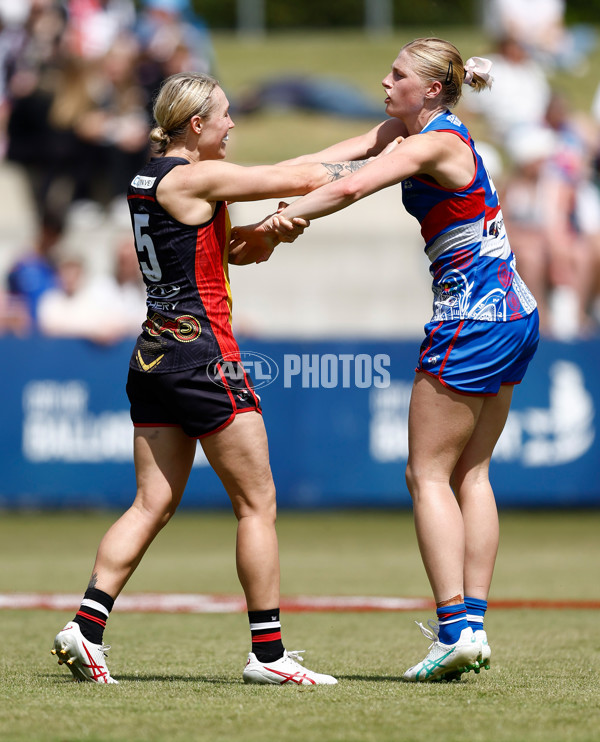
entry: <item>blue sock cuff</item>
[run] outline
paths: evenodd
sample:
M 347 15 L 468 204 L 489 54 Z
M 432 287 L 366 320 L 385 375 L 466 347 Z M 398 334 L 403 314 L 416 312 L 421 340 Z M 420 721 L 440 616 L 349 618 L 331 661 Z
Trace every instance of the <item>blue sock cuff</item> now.
M 466 612 L 466 607 L 465 603 L 462 603 L 453 605 L 441 607 L 436 609 L 436 613 L 439 617 L 441 614 L 446 615 L 452 615 L 461 613 Z
M 487 609 L 488 605 L 486 600 L 478 599 L 465 596 L 464 601 L 466 608 L 471 612 L 475 611 L 480 612 L 482 616 Z
M 444 606 L 436 609 L 438 621 L 438 632 L 439 641 L 445 644 L 452 644 L 458 640 L 463 629 L 467 628 L 468 624 L 466 609 L 464 602 L 456 605 Z

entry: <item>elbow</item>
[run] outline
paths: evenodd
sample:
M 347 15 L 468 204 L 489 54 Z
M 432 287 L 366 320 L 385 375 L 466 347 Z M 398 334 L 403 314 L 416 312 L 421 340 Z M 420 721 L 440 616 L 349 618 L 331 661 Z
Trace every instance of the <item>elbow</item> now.
M 323 187 L 318 193 L 322 193 L 322 203 L 328 205 L 329 213 L 343 209 L 351 205 L 362 198 L 364 194 L 359 187 L 355 183 L 351 183 L 351 178 L 344 178 L 340 180 Z
M 366 194 L 361 187 L 358 178 L 348 177 L 336 182 L 337 197 L 340 202 L 345 206 L 352 204 L 361 199 Z

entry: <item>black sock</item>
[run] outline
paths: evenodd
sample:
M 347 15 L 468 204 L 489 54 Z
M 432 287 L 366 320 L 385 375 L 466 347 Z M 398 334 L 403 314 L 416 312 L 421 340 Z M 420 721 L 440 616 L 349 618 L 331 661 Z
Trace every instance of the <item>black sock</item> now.
M 96 588 L 88 588 L 85 593 L 79 610 L 73 620 L 79 625 L 82 633 L 85 638 L 92 643 L 97 644 L 102 644 L 103 638 L 103 634 L 107 620 L 114 604 L 114 599 L 104 592 Z
M 284 648 L 281 637 L 281 626 L 279 618 L 279 608 L 263 611 L 249 611 L 248 614 L 252 639 L 252 651 L 260 662 L 266 663 L 275 661 L 283 656 L 284 652 Z

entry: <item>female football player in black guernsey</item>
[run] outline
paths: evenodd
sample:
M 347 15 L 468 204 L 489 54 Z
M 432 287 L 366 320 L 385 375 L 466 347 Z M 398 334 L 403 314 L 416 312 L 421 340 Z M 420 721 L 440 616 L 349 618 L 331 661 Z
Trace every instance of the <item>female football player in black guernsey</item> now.
M 140 267 L 146 284 L 148 312 L 131 358 L 127 387 L 133 423 L 137 493 L 133 504 L 109 529 L 100 543 L 90 582 L 76 617 L 56 636 L 52 652 L 80 680 L 116 684 L 107 667 L 103 631 L 114 602 L 158 532 L 170 519 L 180 502 L 194 459 L 197 438 L 229 495 L 238 523 L 236 551 L 237 570 L 249 611 L 252 647 L 243 675 L 245 682 L 281 684 L 336 684 L 335 678 L 308 670 L 297 662 L 301 657 L 284 649 L 279 618 L 279 558 L 275 526 L 276 500 L 259 400 L 240 362 L 239 350 L 231 329 L 231 298 L 227 270 L 230 233 L 226 202 L 301 195 L 358 166 L 354 163 L 243 167 L 224 162 L 229 131 L 233 126 L 226 96 L 214 79 L 204 75 L 183 73 L 166 79 L 153 106 L 157 126 L 150 135 L 159 153 L 131 181 L 128 198 Z M 281 239 L 291 242 L 307 224 L 302 220 L 282 223 L 283 235 L 269 237 L 272 248 Z M 235 262 L 256 262 L 253 256 Z

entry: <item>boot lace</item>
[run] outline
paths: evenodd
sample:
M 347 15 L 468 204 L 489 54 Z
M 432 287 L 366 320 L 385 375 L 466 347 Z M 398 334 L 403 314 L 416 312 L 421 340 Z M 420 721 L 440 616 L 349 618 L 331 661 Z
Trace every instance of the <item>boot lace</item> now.
M 439 627 L 438 622 L 430 618 L 427 622 L 429 628 L 425 627 L 422 622 L 414 621 L 420 629 L 424 636 L 428 639 L 433 642 L 439 641 Z

